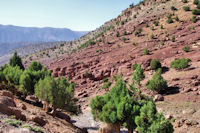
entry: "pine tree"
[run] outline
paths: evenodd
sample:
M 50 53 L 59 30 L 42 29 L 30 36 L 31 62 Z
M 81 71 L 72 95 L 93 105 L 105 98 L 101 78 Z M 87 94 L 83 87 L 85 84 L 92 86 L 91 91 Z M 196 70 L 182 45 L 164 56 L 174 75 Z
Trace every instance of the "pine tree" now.
M 25 69 L 22 63 L 22 61 L 20 57 L 18 56 L 16 51 L 15 51 L 12 57 L 11 59 L 10 57 L 9 64 L 9 65 L 15 67 L 15 66 L 19 66 L 20 68 L 20 69 L 24 70 Z
M 140 87 L 140 81 L 144 79 L 145 77 L 143 69 L 141 68 L 141 64 L 138 64 L 135 71 L 133 75 L 132 82 L 133 80 L 133 84 L 138 85 L 136 86 Z

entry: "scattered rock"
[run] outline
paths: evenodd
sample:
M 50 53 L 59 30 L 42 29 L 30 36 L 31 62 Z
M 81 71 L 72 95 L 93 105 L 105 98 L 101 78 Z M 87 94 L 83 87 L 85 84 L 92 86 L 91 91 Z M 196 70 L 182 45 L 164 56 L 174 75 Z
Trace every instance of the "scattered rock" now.
M 25 128 L 21 128 L 17 129 L 13 129 L 7 132 L 10 133 L 31 133 L 31 131 L 29 129 Z
M 41 126 L 43 126 L 47 123 L 46 122 L 43 117 L 38 116 L 34 115 L 32 115 L 31 117 L 30 115 L 30 120 L 34 122 L 35 122 Z
M 6 90 L 0 92 L 0 96 L 4 96 L 9 97 L 13 99 L 14 99 L 14 97 L 12 93 L 8 91 L 4 91 Z
M 21 103 L 17 106 L 20 108 L 24 110 L 28 109 L 27 108 L 25 104 Z
M 155 94 L 153 101 L 154 99 L 154 102 L 160 101 L 164 101 L 164 97 L 162 95 L 158 94 L 156 96 Z

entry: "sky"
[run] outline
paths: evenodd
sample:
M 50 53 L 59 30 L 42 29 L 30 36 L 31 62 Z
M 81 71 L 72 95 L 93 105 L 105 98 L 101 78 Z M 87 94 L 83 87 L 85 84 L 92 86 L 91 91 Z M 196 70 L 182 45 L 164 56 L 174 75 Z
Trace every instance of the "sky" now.
M 140 0 L 0 0 L 0 24 L 7 25 L 12 25 L 28 27 L 46 27 L 65 28 L 69 28 L 73 30 L 80 31 L 90 31 L 96 29 L 104 23 L 112 19 L 117 17 L 121 12 L 123 10 L 129 7 L 129 5 L 133 3 L 135 4 Z

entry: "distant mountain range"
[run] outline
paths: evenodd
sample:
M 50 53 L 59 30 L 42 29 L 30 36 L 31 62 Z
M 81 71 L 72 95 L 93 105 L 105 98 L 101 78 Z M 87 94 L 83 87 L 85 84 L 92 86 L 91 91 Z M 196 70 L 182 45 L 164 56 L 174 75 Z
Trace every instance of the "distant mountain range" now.
M 5 54 L 9 51 L 13 49 L 21 47 L 30 45 L 30 42 L 32 45 L 35 41 L 36 44 L 43 42 L 49 42 L 68 41 L 72 41 L 88 33 L 87 31 L 73 31 L 69 29 L 65 28 L 53 28 L 47 27 L 43 28 L 29 27 L 24 27 L 9 25 L 0 25 L 0 56 L 1 56 Z

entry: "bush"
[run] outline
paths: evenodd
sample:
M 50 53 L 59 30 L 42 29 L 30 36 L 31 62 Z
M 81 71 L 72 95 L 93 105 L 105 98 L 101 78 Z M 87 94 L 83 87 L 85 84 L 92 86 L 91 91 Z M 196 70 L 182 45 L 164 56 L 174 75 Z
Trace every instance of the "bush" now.
M 183 10 L 188 11 L 190 11 L 190 7 L 189 6 L 185 6 L 184 5 Z
M 155 39 L 153 38 L 155 37 L 153 33 L 150 37 L 152 38 L 150 39 Z
M 184 58 L 179 58 L 181 59 L 177 59 L 172 62 L 171 61 L 170 67 L 172 68 L 179 69 L 177 70 L 183 69 L 189 67 L 189 62 L 192 60 Z
M 161 72 L 162 70 L 160 67 L 153 76 L 152 79 L 153 80 L 148 80 L 146 84 L 147 89 L 155 91 L 159 93 L 161 90 L 165 90 L 167 87 L 167 81 L 161 76 Z
M 176 21 L 179 21 L 179 17 L 177 15 L 175 18 Z
M 188 0 L 182 0 L 183 3 L 188 3 Z
M 22 63 L 22 61 L 20 57 L 18 56 L 16 51 L 15 51 L 12 57 L 11 57 L 9 61 L 9 65 L 13 67 L 18 66 L 19 66 L 20 69 L 24 70 L 25 69 Z
M 135 33 L 135 36 L 139 36 L 141 34 L 142 30 L 140 27 Z
M 158 26 L 159 22 L 160 21 L 155 21 L 153 22 L 155 26 Z
M 195 23 L 197 22 L 197 20 L 196 16 L 193 16 L 192 18 L 192 22 Z
M 171 10 L 174 11 L 178 10 L 177 9 L 176 7 L 172 6 L 171 5 Z
M 195 15 L 200 15 L 200 9 L 196 9 L 192 10 L 192 13 Z
M 119 37 L 120 35 L 119 31 L 117 31 L 116 37 Z
M 174 37 L 173 35 L 171 41 L 173 42 L 177 41 L 175 39 L 175 35 Z
M 198 5 L 199 4 L 199 0 L 194 0 L 193 3 L 193 4 Z
M 150 68 L 152 70 L 158 70 L 156 69 L 161 68 L 161 64 L 159 60 L 155 59 L 153 59 L 152 61 L 151 59 Z
M 149 26 L 147 22 L 145 26 L 147 29 Z
M 146 47 L 144 50 L 144 54 L 147 55 L 149 54 L 149 51 Z
M 183 51 L 188 52 L 190 51 L 190 47 L 188 46 L 184 46 L 186 47 L 182 48 Z
M 173 22 L 172 18 L 168 18 L 168 20 L 166 22 L 169 24 L 173 23 Z

